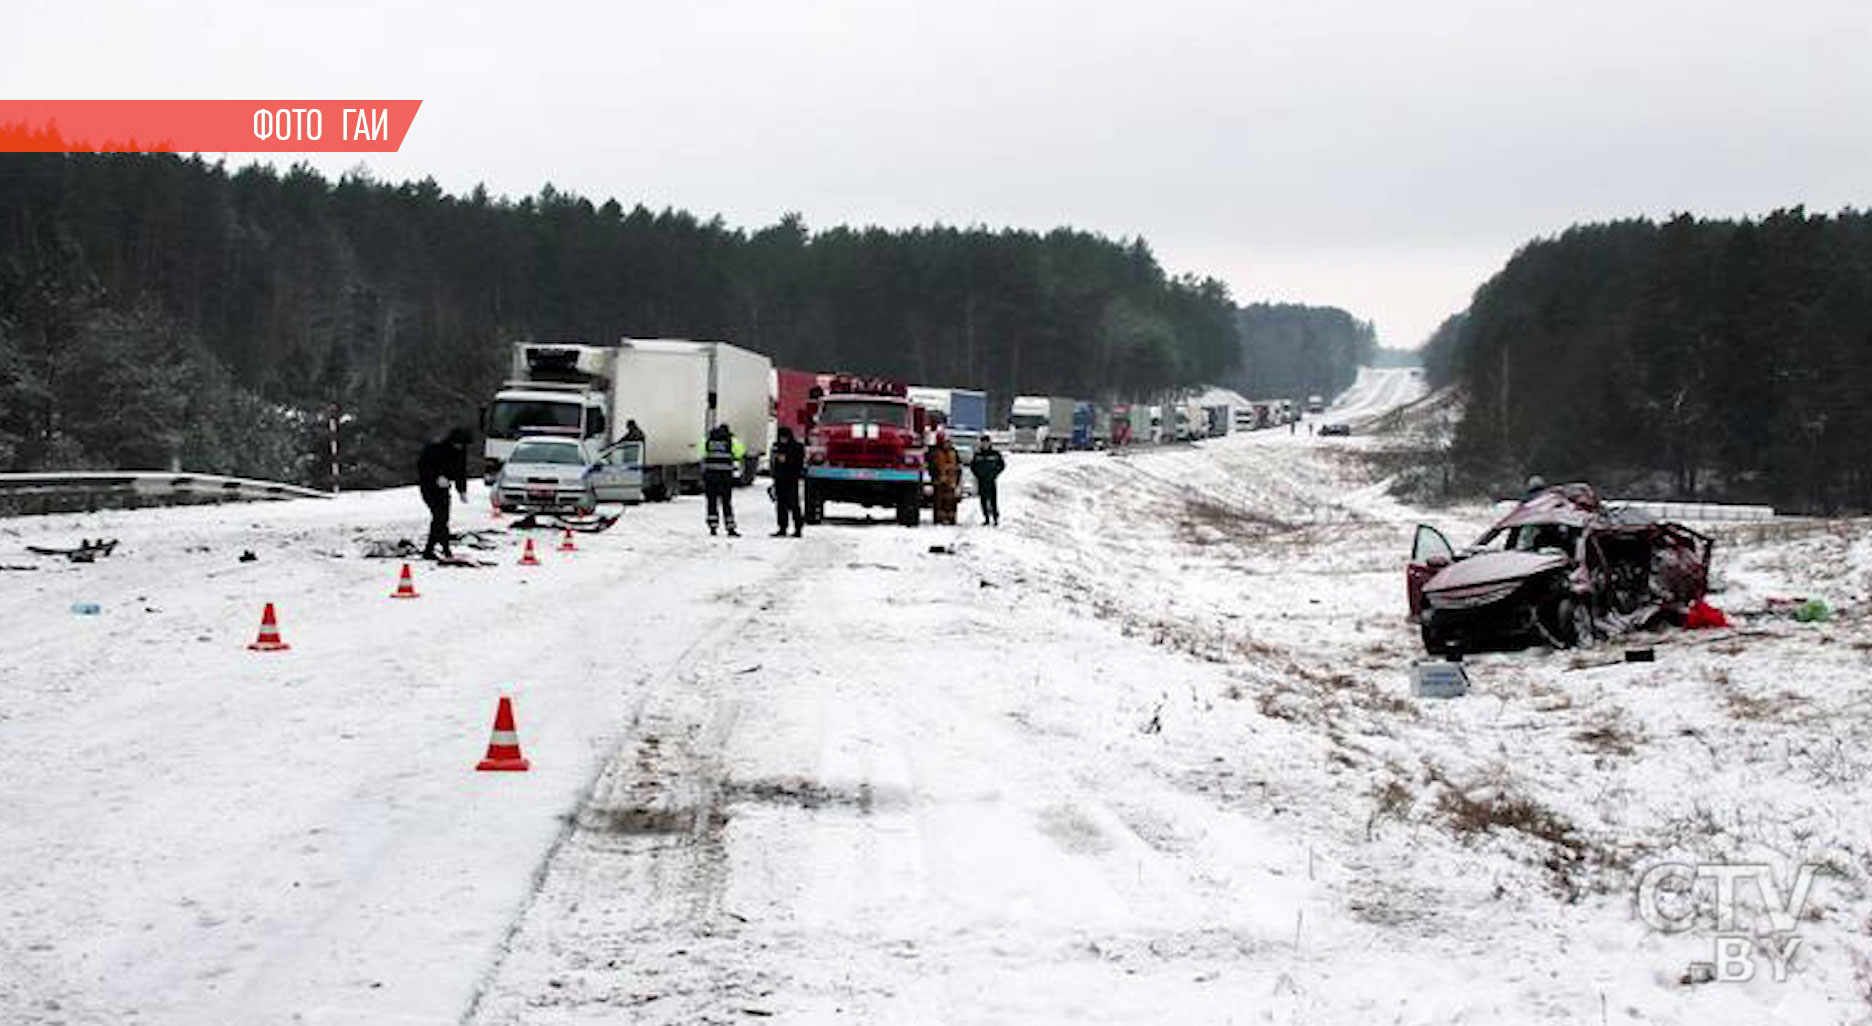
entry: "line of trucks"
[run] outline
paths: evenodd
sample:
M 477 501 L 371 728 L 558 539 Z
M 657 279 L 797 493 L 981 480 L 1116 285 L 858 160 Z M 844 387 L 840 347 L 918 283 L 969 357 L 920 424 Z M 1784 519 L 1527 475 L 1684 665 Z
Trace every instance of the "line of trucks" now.
M 1156 404 L 1110 404 L 1053 396 L 1017 396 L 1011 405 L 1008 429 L 995 435 L 997 443 L 1016 452 L 1059 452 L 1195 440 L 1284 425 L 1299 419 L 1300 404 L 1288 399 L 1209 403 L 1193 400 Z M 1310 414 L 1324 412 L 1324 397 L 1315 395 L 1308 398 L 1303 408 Z
M 1188 440 L 1288 423 L 1297 417 L 1292 400 L 1227 403 L 1108 404 L 1048 396 L 1018 396 L 1013 400 L 1006 431 L 991 431 L 987 393 L 978 389 L 906 385 L 882 378 L 778 368 L 764 355 L 722 341 L 624 338 L 614 345 L 523 341 L 513 344 L 510 377 L 483 409 L 484 475 L 492 485 L 524 439 L 572 439 L 589 455 L 588 477 L 633 482 L 624 501 L 661 501 L 701 488 L 701 452 L 706 434 L 719 424 L 728 424 L 746 448 L 740 483 L 753 483 L 781 427 L 788 427 L 808 450 L 803 501 L 807 522 L 819 522 L 829 501 L 890 508 L 902 524 L 915 525 L 931 495 L 924 456 L 937 431 L 945 432 L 965 464 L 985 436 L 1014 451 L 1047 452 Z M 523 498 L 536 483 L 522 480 L 512 490 Z M 1316 395 L 1307 408 L 1324 409 Z

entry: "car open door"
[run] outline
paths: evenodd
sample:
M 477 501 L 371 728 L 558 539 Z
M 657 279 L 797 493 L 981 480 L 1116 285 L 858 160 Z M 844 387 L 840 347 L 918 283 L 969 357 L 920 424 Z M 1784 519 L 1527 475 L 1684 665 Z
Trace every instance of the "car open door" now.
M 644 473 L 643 469 L 644 445 L 641 441 L 618 441 L 603 450 L 591 470 L 591 478 L 597 502 L 637 503 L 643 501 Z
M 1423 603 L 1422 593 L 1424 584 L 1439 571 L 1454 561 L 1454 550 L 1443 533 L 1428 525 L 1417 525 L 1410 560 L 1406 569 L 1408 619 L 1415 621 L 1420 615 Z

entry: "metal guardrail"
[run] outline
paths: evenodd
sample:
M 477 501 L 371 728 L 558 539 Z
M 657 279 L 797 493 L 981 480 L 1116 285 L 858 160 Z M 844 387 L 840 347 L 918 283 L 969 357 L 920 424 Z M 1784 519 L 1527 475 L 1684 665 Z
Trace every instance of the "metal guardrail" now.
M 122 495 L 156 498 L 181 495 L 216 498 L 254 500 L 308 498 L 329 499 L 331 494 L 290 484 L 209 474 L 130 471 L 126 472 L 74 472 L 0 473 L 0 497 Z

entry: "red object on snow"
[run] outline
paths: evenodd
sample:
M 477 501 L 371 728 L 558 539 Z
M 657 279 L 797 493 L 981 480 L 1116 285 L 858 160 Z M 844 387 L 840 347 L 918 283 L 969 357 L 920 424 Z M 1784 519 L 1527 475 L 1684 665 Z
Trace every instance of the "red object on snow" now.
M 1702 600 L 1697 600 L 1689 607 L 1685 623 L 1687 629 L 1723 627 L 1731 626 L 1723 612 Z
M 414 599 L 420 597 L 413 584 L 413 577 L 410 564 L 404 562 L 402 566 L 398 586 L 390 597 L 394 599 Z
M 504 695 L 500 697 L 485 759 L 476 766 L 477 771 L 528 771 L 530 763 L 522 755 L 510 698 Z
M 253 651 L 287 651 L 291 646 L 284 642 L 279 630 L 274 605 L 269 602 L 264 605 L 262 620 L 256 641 L 247 646 Z
M 568 528 L 564 532 L 562 540 L 558 547 L 558 551 L 563 552 L 573 552 L 578 550 L 574 540 L 572 531 Z
M 537 566 L 541 565 L 535 554 L 533 541 L 530 537 L 525 540 L 523 552 L 517 564 L 523 566 Z

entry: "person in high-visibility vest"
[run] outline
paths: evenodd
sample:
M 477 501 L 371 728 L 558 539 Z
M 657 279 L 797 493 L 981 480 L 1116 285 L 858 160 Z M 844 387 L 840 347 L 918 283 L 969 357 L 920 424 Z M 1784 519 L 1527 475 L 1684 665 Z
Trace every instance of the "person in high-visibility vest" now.
M 738 537 L 732 498 L 733 489 L 745 454 L 745 447 L 732 433 L 729 426 L 723 423 L 711 430 L 702 443 L 702 464 L 708 528 L 712 536 L 717 534 L 719 526 L 725 525 L 728 537 Z

